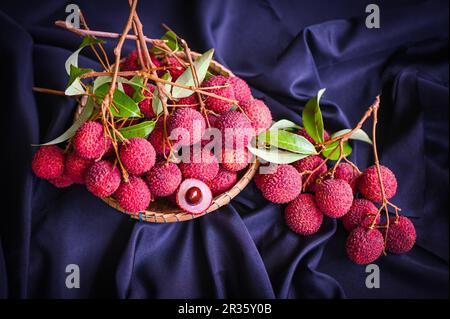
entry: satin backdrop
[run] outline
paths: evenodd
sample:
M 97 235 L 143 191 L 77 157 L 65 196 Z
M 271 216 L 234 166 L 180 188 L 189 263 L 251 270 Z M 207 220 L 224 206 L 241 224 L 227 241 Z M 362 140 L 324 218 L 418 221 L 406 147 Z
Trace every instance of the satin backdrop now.
M 448 184 L 448 1 L 380 1 L 381 29 L 366 29 L 365 24 L 367 1 L 284 1 L 266 0 L 244 1 L 140 1 L 138 8 L 146 35 L 157 38 L 163 34 L 160 23 L 166 23 L 188 40 L 194 50 L 202 52 L 214 46 L 216 59 L 249 82 L 255 96 L 265 101 L 276 119 L 286 118 L 301 124 L 300 114 L 306 100 L 323 87 L 327 88 L 322 105 L 326 129 L 331 132 L 354 125 L 378 93 L 382 92 L 379 132 L 380 160 L 397 173 L 399 189 L 393 201 L 404 209 L 402 213 L 412 219 L 417 229 L 417 244 L 408 255 L 382 257 L 376 263 L 380 269 L 380 289 L 367 289 L 365 267 L 353 264 L 346 258 L 344 248 L 346 235 L 340 222 L 326 218 L 319 232 L 307 238 L 294 234 L 283 223 L 283 207 L 265 201 L 252 183 L 231 204 L 217 212 L 191 222 L 168 224 L 138 223 L 112 209 L 79 185 L 61 190 L 33 176 L 29 165 L 35 149 L 30 144 L 48 141 L 63 132 L 71 122 L 75 106 L 75 100 L 31 92 L 32 85 L 63 90 L 67 80 L 63 62 L 79 46 L 80 38 L 52 25 L 56 19 L 65 19 L 65 1 L 28 2 L 16 0 L 0 2 L 0 31 L 2 163 L 2 201 L 0 229 L 0 298 L 78 298 L 101 297 L 126 298 L 218 298 L 239 297 L 262 298 L 448 298 Z M 128 13 L 127 1 L 80 1 L 76 4 L 83 10 L 91 29 L 121 32 Z M 373 162 L 369 146 L 355 142 L 352 158 L 362 169 Z M 77 264 L 80 269 L 80 289 L 66 289 L 67 264 Z M 82 50 L 80 66 L 100 69 L 90 50 Z M 112 53 L 115 41 L 109 39 L 106 48 Z M 125 44 L 127 54 L 133 49 L 134 41 Z

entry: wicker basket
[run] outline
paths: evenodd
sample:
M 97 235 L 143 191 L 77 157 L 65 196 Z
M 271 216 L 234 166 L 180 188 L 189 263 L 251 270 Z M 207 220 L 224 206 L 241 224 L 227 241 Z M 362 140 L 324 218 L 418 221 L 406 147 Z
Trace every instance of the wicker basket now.
M 110 197 L 106 198 L 102 198 L 105 202 L 119 211 L 128 215 L 132 218 L 141 221 L 159 223 L 180 222 L 194 219 L 215 211 L 221 207 L 226 205 L 246 187 L 255 174 L 259 166 L 259 162 L 256 159 L 254 162 L 250 163 L 246 170 L 239 179 L 237 183 L 228 191 L 214 198 L 209 208 L 204 213 L 195 215 L 185 212 L 179 208 L 165 201 L 157 201 L 150 203 L 149 207 L 145 211 L 137 213 L 129 213 L 122 209 L 114 198 Z M 216 74 L 220 74 L 228 77 L 233 76 L 232 72 L 217 62 L 212 60 L 209 68 Z M 84 105 L 82 103 L 78 105 L 75 118 L 77 118 L 81 112 Z M 201 54 L 194 52 L 190 52 L 193 59 L 197 58 Z M 179 54 L 180 57 L 184 58 L 184 55 Z

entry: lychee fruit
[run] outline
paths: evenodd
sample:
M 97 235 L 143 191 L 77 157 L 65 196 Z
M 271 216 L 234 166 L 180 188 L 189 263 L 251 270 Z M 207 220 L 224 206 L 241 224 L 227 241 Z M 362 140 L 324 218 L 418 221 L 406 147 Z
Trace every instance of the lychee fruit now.
M 230 99 L 235 99 L 235 95 L 234 90 L 228 78 L 220 75 L 215 75 L 210 78 L 202 83 L 202 87 L 214 87 L 219 86 L 219 88 L 208 89 L 208 92 Z M 233 105 L 230 102 L 210 96 L 205 99 L 205 106 L 210 110 L 214 111 L 215 113 L 222 114 L 230 111 Z
M 263 196 L 268 200 L 274 203 L 287 203 L 293 200 L 300 194 L 302 185 L 302 179 L 300 173 L 292 166 L 287 164 L 277 165 L 275 172 L 268 174 L 264 177 L 264 182 L 260 185 Z
M 252 100 L 252 96 L 251 91 L 247 83 L 242 79 L 238 77 L 234 76 L 229 78 L 228 77 L 229 82 L 234 90 L 235 98 L 239 103 L 241 105 L 248 102 L 248 101 Z
M 93 160 L 88 160 L 81 157 L 74 153 L 72 153 L 67 155 L 66 162 L 66 166 L 65 171 L 68 177 L 72 179 L 74 183 L 81 184 L 85 184 L 85 176 L 87 171 L 93 163 Z
M 145 98 L 145 99 L 138 103 L 141 113 L 147 118 L 151 118 L 155 117 L 155 114 L 153 110 L 152 101 L 153 92 L 155 91 L 155 86 L 149 83 L 148 82 L 147 87 L 150 91 L 149 93 L 147 90 L 143 90 L 143 94 Z
M 164 155 L 168 155 L 170 152 L 170 148 L 171 146 L 168 140 L 164 138 L 164 131 L 163 122 L 162 120 L 158 120 L 153 131 L 149 134 L 148 140 L 153 146 L 157 155 L 160 156 Z
M 387 231 L 386 242 L 386 249 L 390 252 L 396 254 L 406 253 L 412 249 L 416 240 L 416 231 L 414 226 L 410 219 L 404 216 L 400 216 L 397 222 L 395 217 L 390 219 L 390 225 Z
M 298 134 L 304 137 L 310 142 L 314 145 L 318 143 L 309 135 L 305 128 L 300 128 L 298 132 Z M 329 135 L 327 131 L 325 129 L 323 135 L 323 140 L 325 141 L 329 139 Z
M 201 113 L 195 110 L 188 108 L 179 108 L 173 113 L 168 122 L 168 126 L 171 138 L 177 146 L 184 146 L 196 144 L 200 142 L 205 132 L 206 126 L 205 120 Z
M 348 231 L 351 231 L 359 226 L 369 227 L 376 215 L 377 219 L 376 223 L 380 222 L 380 215 L 377 216 L 378 210 L 376 206 L 371 202 L 365 199 L 354 199 L 353 203 L 348 213 L 343 216 L 342 220 L 344 228 Z
M 181 98 L 178 100 L 177 105 L 184 107 L 188 107 L 194 109 L 194 110 L 198 110 L 199 108 L 199 101 L 197 96 L 196 93 L 193 94 L 187 97 Z
M 353 230 L 349 235 L 346 242 L 346 251 L 348 256 L 351 260 L 357 264 L 363 265 L 371 263 L 377 259 L 382 254 L 384 246 L 384 242 L 382 234 L 379 230 L 375 229 L 368 229 L 365 227 L 360 226 Z
M 278 165 L 272 164 L 268 164 L 270 165 L 260 165 L 258 172 L 255 174 L 253 179 L 257 188 L 260 189 L 265 182 L 265 179 L 271 174 L 276 172 Z
M 350 164 L 346 163 L 340 163 L 337 167 L 334 174 L 334 178 L 336 179 L 340 179 L 345 181 L 350 185 L 352 189 L 354 194 L 356 193 L 356 181 L 360 175 Z
M 184 73 L 185 69 L 178 60 L 174 57 L 168 57 L 167 56 L 165 65 L 168 67 L 169 67 L 168 70 L 171 76 L 172 80 L 172 81 L 176 81 L 179 77 L 180 75 Z
M 178 187 L 182 180 L 182 175 L 180 170 L 176 164 L 169 162 L 164 161 L 160 161 L 146 174 L 145 179 L 148 185 L 149 189 L 151 193 L 154 197 L 163 197 L 168 196 L 174 193 Z
M 349 184 L 343 180 L 331 179 L 330 180 L 326 180 L 317 185 L 315 193 L 316 199 L 318 206 L 324 214 L 332 218 L 338 218 L 344 216 L 350 209 L 352 205 L 353 201 L 353 193 L 351 188 Z
M 53 179 L 59 177 L 64 174 L 65 164 L 65 158 L 63 150 L 54 145 L 49 145 L 40 147 L 33 157 L 32 164 L 32 169 L 35 175 L 41 178 L 46 179 Z
M 222 161 L 221 163 L 224 168 L 231 171 L 239 171 L 247 167 L 251 158 L 251 156 L 247 148 L 242 148 L 232 149 L 222 148 Z
M 382 202 L 382 196 L 376 165 L 368 167 L 358 179 L 357 182 L 357 186 L 360 193 L 367 199 L 376 202 Z M 397 190 L 397 181 L 395 176 L 393 172 L 388 168 L 384 166 L 380 165 L 380 170 L 384 188 L 386 198 L 388 199 L 392 198 L 395 194 Z
M 134 71 L 139 69 L 140 67 L 139 68 L 138 54 L 136 50 L 134 50 L 125 58 L 121 65 L 121 70 L 124 71 Z
M 197 179 L 206 182 L 210 181 L 215 178 L 219 171 L 219 164 L 217 159 L 213 153 L 201 150 L 200 152 L 196 152 L 191 149 L 190 158 L 186 162 L 182 162 L 178 165 L 184 179 L 188 179 L 186 178 Z
M 66 173 L 65 173 L 59 177 L 52 179 L 49 180 L 49 182 L 58 188 L 65 188 L 72 185 L 73 184 L 73 180 L 69 177 L 68 177 Z
M 323 213 L 319 209 L 316 203 L 313 195 L 309 194 L 300 194 L 298 197 L 288 204 L 285 210 L 285 220 L 288 227 L 293 231 L 299 234 L 304 235 L 311 235 L 317 232 L 322 224 L 323 218 Z
M 145 210 L 148 206 L 151 200 L 151 194 L 146 183 L 139 177 L 134 176 L 130 176 L 128 182 L 122 182 L 121 184 L 115 193 L 114 196 L 121 207 L 126 211 L 132 213 L 141 212 Z
M 255 131 L 255 134 L 258 135 L 263 132 L 267 130 L 271 127 L 272 123 L 272 116 L 270 110 L 265 103 L 261 100 L 257 99 L 253 99 L 241 104 L 243 110 L 250 120 Z
M 138 137 L 128 139 L 128 142 L 122 144 L 120 148 L 120 158 L 123 164 L 128 172 L 134 175 L 140 175 L 148 171 L 152 168 L 155 163 L 156 154 L 152 144 L 145 139 Z
M 237 173 L 223 168 L 220 168 L 219 172 L 218 173 L 215 178 L 207 183 L 208 187 L 209 186 L 213 196 L 217 196 L 227 191 L 233 187 L 236 184 L 237 180 Z
M 321 175 L 327 173 L 327 167 L 324 162 L 323 158 L 317 155 L 311 155 L 295 162 L 292 165 L 296 168 L 298 172 L 302 174 L 303 182 L 307 184 L 303 185 L 305 189 L 310 192 L 315 192 L 317 186 L 316 181 Z M 317 169 L 309 178 L 310 173 L 306 173 L 314 170 Z
M 219 130 L 222 135 L 222 142 L 224 147 L 233 149 L 234 148 L 244 147 L 248 145 L 251 139 L 255 134 L 254 130 L 250 121 L 247 116 L 240 112 L 236 111 L 230 111 L 220 116 L 215 123 L 215 127 Z
M 101 158 L 104 153 L 108 150 L 111 140 L 105 136 L 105 133 L 102 124 L 93 121 L 89 121 L 82 124 L 77 131 L 73 139 L 73 143 L 74 149 L 78 156 L 87 159 L 97 159 Z
M 120 185 L 121 181 L 121 175 L 119 169 L 110 162 L 103 160 L 95 163 L 88 169 L 85 180 L 87 189 L 96 196 L 101 197 L 107 197 L 113 194 L 117 189 Z
M 195 179 L 188 178 L 184 180 L 180 185 L 178 190 L 176 194 L 176 202 L 179 207 L 186 212 L 195 215 L 204 213 L 210 206 L 212 201 L 213 197 L 212 193 L 209 187 L 202 181 Z

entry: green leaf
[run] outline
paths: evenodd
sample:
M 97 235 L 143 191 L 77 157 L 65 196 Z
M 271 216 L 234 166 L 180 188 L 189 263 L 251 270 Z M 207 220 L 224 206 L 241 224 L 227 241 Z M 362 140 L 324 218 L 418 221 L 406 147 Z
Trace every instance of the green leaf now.
M 68 83 L 67 87 L 70 87 L 78 77 L 82 75 L 93 71 L 93 69 L 87 68 L 80 68 L 73 65 L 70 65 L 69 83 Z
M 289 164 L 308 156 L 310 155 L 294 153 L 281 150 L 273 147 L 269 149 L 261 148 L 256 148 L 252 146 L 248 145 L 247 147 L 250 152 L 264 160 L 272 163 L 279 164 Z
M 97 38 L 95 38 L 91 36 L 85 36 L 83 39 L 82 44 L 81 42 L 80 48 L 83 48 L 89 45 L 102 44 L 106 43 L 105 41 Z
M 88 97 L 86 104 L 82 110 L 78 118 L 63 134 L 56 138 L 44 144 L 39 144 L 42 145 L 52 145 L 61 143 L 69 139 L 74 136 L 79 127 L 89 119 L 93 112 L 94 106 L 94 101 L 92 97 Z M 35 146 L 40 146 L 38 145 L 32 145 Z
M 199 84 L 201 84 L 205 77 L 212 59 L 214 53 L 214 49 L 210 49 L 202 55 L 196 59 L 193 63 L 198 77 Z M 187 67 L 180 77 L 177 79 L 175 83 L 187 86 L 194 86 L 194 80 L 191 68 Z M 179 87 L 174 86 L 172 92 L 172 96 L 177 99 L 180 98 L 187 97 L 193 94 L 193 90 L 186 89 Z
M 155 115 L 159 115 L 163 110 L 163 104 L 160 99 L 159 96 L 159 92 L 158 88 L 155 88 L 152 99 L 152 108 Z M 171 76 L 169 72 L 167 72 L 163 75 L 162 79 L 169 81 L 171 81 Z M 166 84 L 165 83 L 164 88 L 166 92 L 170 92 L 171 86 L 170 84 Z M 165 95 L 164 98 L 164 102 L 167 101 L 167 97 Z
M 307 132 L 315 142 L 320 143 L 324 142 L 323 141 L 324 127 L 322 115 L 320 108 L 320 100 L 322 96 L 326 89 L 320 89 L 315 97 L 311 98 L 307 103 L 303 111 L 302 116 L 303 125 Z
M 93 83 L 93 92 L 95 93 L 97 89 L 107 83 L 110 83 L 112 81 L 112 77 L 110 76 L 100 76 L 96 78 Z
M 268 144 L 291 152 L 308 155 L 317 154 L 315 147 L 307 139 L 302 136 L 282 130 L 270 130 L 259 135 L 258 140 L 264 140 Z
M 336 160 L 339 158 L 340 154 L 339 141 L 337 141 L 325 146 L 321 153 L 327 158 L 328 157 L 332 160 Z M 343 151 L 345 156 L 351 155 L 352 149 L 348 142 L 346 140 L 343 145 Z
M 156 123 L 155 121 L 145 121 L 145 122 L 119 129 L 120 133 L 126 138 L 138 137 L 147 138 L 154 128 Z
M 166 40 L 166 44 L 173 52 L 181 51 L 182 49 L 178 43 L 177 37 L 176 36 L 174 32 L 171 31 L 167 31 L 161 38 L 162 40 Z M 162 53 L 163 51 L 158 48 L 154 47 L 152 50 L 153 53 Z
M 366 132 L 361 129 L 359 129 L 350 135 L 349 139 L 357 140 L 362 141 L 367 143 L 372 144 L 372 142 L 370 138 Z M 348 133 L 352 130 L 350 129 L 345 129 L 341 130 L 332 134 L 330 138 L 331 139 Z
M 283 119 L 276 122 L 271 126 L 270 130 L 279 129 L 277 130 L 286 129 L 300 129 L 300 126 L 291 121 L 284 119 Z
M 113 96 L 113 104 L 114 104 L 111 108 L 112 114 L 116 117 L 122 118 L 137 117 L 143 117 L 140 111 L 138 104 L 131 98 L 123 92 L 116 89 Z M 102 101 L 104 99 L 110 88 L 110 84 L 106 83 L 99 87 L 95 92 L 96 97 L 99 99 L 99 105 Z

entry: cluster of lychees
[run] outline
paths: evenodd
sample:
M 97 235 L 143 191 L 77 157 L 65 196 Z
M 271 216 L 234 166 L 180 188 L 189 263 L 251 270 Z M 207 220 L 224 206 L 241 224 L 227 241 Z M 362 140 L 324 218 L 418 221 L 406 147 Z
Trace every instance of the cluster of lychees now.
M 346 245 L 346 252 L 350 259 L 358 264 L 368 264 L 380 257 L 384 250 L 396 254 L 408 252 L 413 246 L 416 238 L 415 228 L 407 217 L 395 215 L 389 222 L 389 228 L 380 224 L 380 211 L 375 205 L 393 197 L 397 190 L 397 181 L 393 172 L 385 166 L 379 166 L 383 185 L 384 197 L 380 184 L 376 165 L 370 166 L 362 174 L 354 164 L 350 164 L 346 162 L 338 163 L 329 169 L 323 155 L 312 155 L 291 164 L 267 166 L 265 172 L 256 175 L 255 182 L 265 198 L 274 203 L 288 203 L 285 209 L 285 222 L 291 230 L 302 235 L 313 235 L 320 229 L 325 216 L 335 219 L 340 218 L 344 227 L 349 233 Z M 307 138 L 310 142 L 315 143 L 304 129 L 300 129 L 299 134 Z M 324 131 L 324 140 L 329 139 L 328 134 Z

